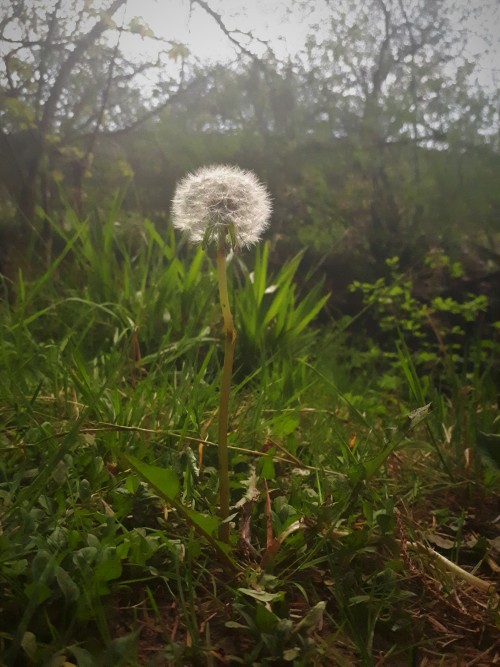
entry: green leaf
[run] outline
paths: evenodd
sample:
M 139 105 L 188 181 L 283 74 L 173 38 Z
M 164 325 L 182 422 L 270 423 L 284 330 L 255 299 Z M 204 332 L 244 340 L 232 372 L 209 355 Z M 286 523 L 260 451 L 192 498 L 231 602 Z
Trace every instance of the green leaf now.
M 28 656 L 31 660 L 35 660 L 37 655 L 38 649 L 36 637 L 34 633 L 28 631 L 24 633 L 21 641 L 21 645 L 23 649 Z
M 42 584 L 46 584 L 53 580 L 55 569 L 54 559 L 52 555 L 46 551 L 42 550 L 36 554 L 32 564 L 32 576 L 35 583 Z
M 478 452 L 484 465 L 491 468 L 500 468 L 500 435 L 498 434 L 479 431 L 477 435 L 477 444 Z
M 107 582 L 120 577 L 122 570 L 121 562 L 117 556 L 114 549 L 109 548 L 109 550 L 104 552 L 103 557 L 97 564 L 94 571 L 94 577 L 97 582 Z
M 80 591 L 77 585 L 70 576 L 67 571 L 62 568 L 63 567 L 58 567 L 56 571 L 56 578 L 59 586 L 62 592 L 67 603 L 76 602 L 80 596 Z
M 280 310 L 283 304 L 288 297 L 288 291 L 281 287 L 278 291 L 266 313 L 264 319 L 263 324 L 266 325 L 270 323 Z
M 409 422 L 408 426 L 409 430 L 414 428 L 428 417 L 432 403 L 428 403 L 421 407 L 414 410 L 408 414 L 408 418 Z
M 145 24 L 141 18 L 136 16 L 131 19 L 128 26 L 128 30 L 133 34 L 137 34 L 144 38 L 144 37 L 148 37 L 152 38 L 156 37 L 153 31 L 147 24 Z
M 269 480 L 275 479 L 276 474 L 275 472 L 275 468 L 272 456 L 276 453 L 273 447 L 266 455 L 260 459 L 259 464 L 259 472 L 260 476 L 264 479 Z
M 228 621 L 224 624 L 226 628 L 234 629 L 248 629 L 247 626 L 235 621 Z
M 173 43 L 172 47 L 167 53 L 168 57 L 173 60 L 177 61 L 178 58 L 183 59 L 189 56 L 190 52 L 187 46 L 181 43 Z
M 194 526 L 196 526 L 200 531 L 208 536 L 212 537 L 216 534 L 221 521 L 216 516 L 205 515 L 188 508 L 184 508 L 184 512 Z
M 300 630 L 313 628 L 317 626 L 322 622 L 324 611 L 326 607 L 326 603 L 324 601 L 320 601 L 313 607 L 309 610 L 302 620 L 298 622 L 296 626 L 294 626 L 294 632 L 300 631 Z
M 300 424 L 300 420 L 298 416 L 294 414 L 284 413 L 277 416 L 277 418 L 273 420 L 273 424 L 275 435 L 281 436 L 281 437 L 289 435 L 296 431 Z
M 271 602 L 283 599 L 284 595 L 284 592 L 272 593 L 264 591 L 258 591 L 253 589 L 241 588 L 236 589 L 242 593 L 254 599 L 264 603 Z
M 292 662 L 298 657 L 299 657 L 301 650 L 299 647 L 296 647 L 285 650 L 283 654 L 283 659 L 288 662 Z
M 173 470 L 147 464 L 134 457 L 126 454 L 124 458 L 131 468 L 163 498 L 171 502 L 175 499 L 179 492 L 180 488 L 179 482 L 175 473 Z
M 279 621 L 279 617 L 275 614 L 269 610 L 262 604 L 258 604 L 256 608 L 256 613 L 255 618 L 256 624 L 258 628 L 261 632 L 271 632 L 275 628 Z
M 262 253 L 260 253 L 260 249 L 257 250 L 257 254 L 254 275 L 254 290 L 257 306 L 261 303 L 263 297 L 265 292 L 267 280 L 267 273 L 269 249 L 268 243 L 265 243 L 262 249 Z
M 202 514 L 184 506 L 176 497 L 180 489 L 178 479 L 173 471 L 144 463 L 129 455 L 123 455 L 124 459 L 141 478 L 155 490 L 158 495 L 168 501 L 186 521 L 192 525 L 203 538 L 219 553 L 221 560 L 235 570 L 239 569 L 238 565 L 229 555 L 231 549 L 229 545 L 225 544 L 214 537 L 220 523 L 217 517 Z
M 201 275 L 202 264 L 205 257 L 205 253 L 200 247 L 193 259 L 184 279 L 183 284 L 183 288 L 185 292 L 189 292 L 190 290 L 194 288 Z
M 76 659 L 78 663 L 78 667 L 95 667 L 96 661 L 94 657 L 86 650 L 80 647 L 72 645 L 68 647 L 68 649 Z
M 331 294 L 328 294 L 318 301 L 310 304 L 308 301 L 304 300 L 297 309 L 296 316 L 299 321 L 294 327 L 295 334 L 301 332 L 306 326 L 320 311 L 329 299 Z
M 78 567 L 87 566 L 91 566 L 94 564 L 96 556 L 98 552 L 97 548 L 93 546 L 89 546 L 87 547 L 83 547 L 77 551 L 73 555 L 73 561 Z

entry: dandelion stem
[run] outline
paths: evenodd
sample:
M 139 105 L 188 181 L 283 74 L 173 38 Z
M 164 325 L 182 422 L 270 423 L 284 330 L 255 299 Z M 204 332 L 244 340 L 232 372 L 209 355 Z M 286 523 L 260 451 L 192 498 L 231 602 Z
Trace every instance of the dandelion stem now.
M 229 517 L 229 469 L 227 436 L 230 388 L 231 384 L 236 334 L 229 303 L 226 269 L 225 243 L 224 238 L 219 238 L 217 246 L 217 269 L 220 303 L 223 315 L 225 343 L 224 360 L 221 380 L 218 425 L 219 490 L 220 502 L 220 515 L 223 522 Z M 230 524 L 226 522 L 221 524 L 219 531 L 219 538 L 225 542 L 229 542 Z

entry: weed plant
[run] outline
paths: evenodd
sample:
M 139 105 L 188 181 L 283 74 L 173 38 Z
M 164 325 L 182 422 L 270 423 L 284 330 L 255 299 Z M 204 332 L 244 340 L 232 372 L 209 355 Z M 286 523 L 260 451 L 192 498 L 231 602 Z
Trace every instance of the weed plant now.
M 450 360 L 445 388 L 432 367 L 423 368 L 404 332 L 396 332 L 384 343 L 391 356 L 353 349 L 351 333 L 363 320 L 319 330 L 313 320 L 327 300 L 320 287 L 304 294 L 297 285 L 300 255 L 273 274 L 269 269 L 267 244 L 248 259 L 233 258 L 229 266 L 238 339 L 228 437 L 233 538 L 223 558 L 215 538 L 218 530 L 217 411 L 222 354 L 215 264 L 203 251 L 177 244 L 171 231 L 162 236 L 148 220 L 134 233 L 121 223 L 118 204 L 106 217 L 80 221 L 68 213 L 66 228 L 54 230 L 60 240 L 58 251 L 42 271 L 20 269 L 16 280 L 3 279 L 0 317 L 0 665 L 290 665 L 294 666 L 448 664 L 455 654 L 493 658 L 499 601 L 493 589 L 498 548 L 494 522 L 497 516 L 499 416 L 493 373 L 498 344 L 493 336 L 480 349 L 470 345 L 467 368 Z

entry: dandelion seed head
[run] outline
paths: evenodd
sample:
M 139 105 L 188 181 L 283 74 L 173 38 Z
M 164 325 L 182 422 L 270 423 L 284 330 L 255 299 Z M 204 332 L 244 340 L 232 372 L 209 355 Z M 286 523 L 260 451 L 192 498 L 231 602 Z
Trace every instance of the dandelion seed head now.
M 249 246 L 257 242 L 268 225 L 271 211 L 271 202 L 266 188 L 251 171 L 246 171 L 234 166 L 224 165 L 210 165 L 186 176 L 177 186 L 172 204 L 173 223 L 176 228 L 186 233 L 191 241 L 195 243 L 211 241 L 229 237 L 232 248 Z

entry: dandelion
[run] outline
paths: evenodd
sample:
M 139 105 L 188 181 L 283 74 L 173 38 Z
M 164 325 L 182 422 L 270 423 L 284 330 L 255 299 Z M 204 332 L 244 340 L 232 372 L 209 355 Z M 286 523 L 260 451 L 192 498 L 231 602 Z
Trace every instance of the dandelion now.
M 208 244 L 214 240 L 219 241 L 221 237 L 228 238 L 233 249 L 249 246 L 257 242 L 268 225 L 271 208 L 269 196 L 266 189 L 252 172 L 228 165 L 213 165 L 200 169 L 184 178 L 177 187 L 173 202 L 173 223 L 175 227 L 186 233 L 192 242 Z
M 217 271 L 220 303 L 224 322 L 225 348 L 220 390 L 218 425 L 219 491 L 221 525 L 219 531 L 221 541 L 229 542 L 230 531 L 229 520 L 229 468 L 227 438 L 230 390 L 236 337 L 236 331 L 230 309 L 226 270 L 226 253 L 228 245 L 234 250 L 251 245 L 257 242 L 268 225 L 271 209 L 270 198 L 266 189 L 251 172 L 227 165 L 213 165 L 200 169 L 184 178 L 178 185 L 174 196 L 172 212 L 174 226 L 187 234 L 193 243 L 202 243 L 205 247 L 213 241 L 217 246 Z

